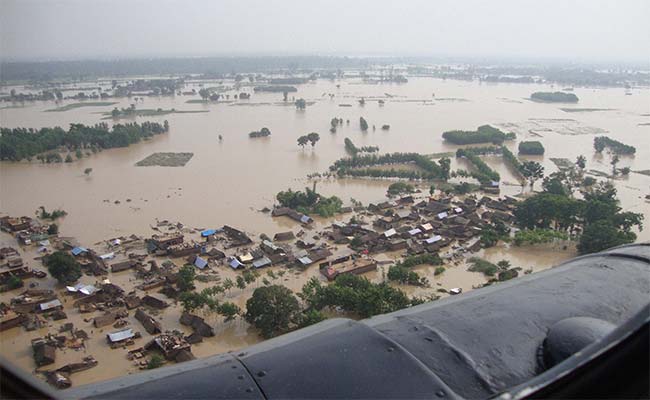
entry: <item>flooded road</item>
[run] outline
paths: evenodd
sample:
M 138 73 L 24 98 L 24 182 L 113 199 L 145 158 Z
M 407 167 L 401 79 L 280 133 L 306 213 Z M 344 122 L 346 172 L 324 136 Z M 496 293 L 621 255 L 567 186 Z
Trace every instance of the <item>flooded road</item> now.
M 211 104 L 187 104 L 199 96 L 145 97 L 136 107 L 184 110 L 210 110 L 200 114 L 172 114 L 155 117 L 137 117 L 137 121 L 170 121 L 171 131 L 148 142 L 121 149 L 107 150 L 74 163 L 48 165 L 4 162 L 0 164 L 0 212 L 13 215 L 32 215 L 37 207 L 62 208 L 70 214 L 61 223 L 61 235 L 72 236 L 89 245 L 104 238 L 133 233 L 149 234 L 149 226 L 157 219 L 174 219 L 195 227 L 215 227 L 229 224 L 256 234 L 264 232 L 271 235 L 293 225 L 282 219 L 274 219 L 256 210 L 273 205 L 275 193 L 288 187 L 299 189 L 308 185 L 306 174 L 325 171 L 333 161 L 346 155 L 343 142 L 347 136 L 358 146 L 379 146 L 380 152 L 411 151 L 429 154 L 454 150 L 458 147 L 442 143 L 441 132 L 453 129 L 473 129 L 488 122 L 516 132 L 519 140 L 540 140 L 546 148 L 546 156 L 537 158 L 544 164 L 547 174 L 557 169 L 550 157 L 574 159 L 582 153 L 588 158 L 587 169 L 611 170 L 608 156 L 596 156 L 593 147 L 593 133 L 570 135 L 566 132 L 600 132 L 637 148 L 636 157 L 623 157 L 619 167 L 629 166 L 634 171 L 650 169 L 650 126 L 638 125 L 649 121 L 650 90 L 636 89 L 627 97 L 623 89 L 575 88 L 580 101 L 579 105 L 543 104 L 525 100 L 533 91 L 558 89 L 548 85 L 490 84 L 413 77 L 407 84 L 363 84 L 356 80 L 323 81 L 298 86 L 299 92 L 291 94 L 316 103 L 299 112 L 292 104 L 282 105 L 282 94 L 253 93 L 250 100 Z M 96 124 L 111 107 L 85 107 L 63 112 L 43 112 L 55 106 L 53 101 L 0 110 L 0 125 L 4 127 L 24 127 L 66 126 L 71 123 Z M 318 184 L 318 190 L 328 195 L 336 194 L 348 205 L 351 198 L 366 202 L 383 200 L 389 181 L 376 180 L 331 179 Z M 650 177 L 633 173 L 616 181 L 623 208 L 648 215 L 650 204 L 643 198 L 649 192 Z M 135 167 L 135 163 L 155 152 L 191 152 L 195 155 L 185 167 Z M 515 178 L 498 157 L 486 161 L 500 173 L 504 182 L 515 184 L 503 188 L 503 194 L 516 194 L 521 190 Z M 315 148 L 296 146 L 297 136 L 316 131 L 322 136 Z M 329 133 L 330 121 L 333 116 L 351 120 L 334 134 Z M 249 139 L 248 132 L 267 126 L 273 134 L 267 138 Z M 570 113 L 560 110 L 567 107 L 607 108 L 612 110 Z M 358 121 L 362 115 L 371 126 L 367 133 L 361 133 Z M 650 232 L 646 230 L 639 235 L 640 240 L 650 240 Z M 131 101 L 124 98 L 117 106 L 127 108 Z M 384 123 L 392 126 L 388 132 L 379 129 Z M 85 168 L 94 168 L 89 177 L 83 174 Z M 367 98 L 364 106 L 357 104 L 360 97 Z M 507 145 L 516 152 L 516 141 Z M 380 98 L 386 102 L 383 106 L 376 102 Z M 344 102 L 353 107 L 339 107 Z

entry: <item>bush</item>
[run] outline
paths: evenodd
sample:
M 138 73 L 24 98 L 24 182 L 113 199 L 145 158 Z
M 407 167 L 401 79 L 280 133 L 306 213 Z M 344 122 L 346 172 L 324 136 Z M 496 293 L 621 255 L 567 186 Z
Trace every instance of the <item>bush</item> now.
M 477 257 L 473 257 L 469 259 L 470 266 L 467 270 L 474 272 L 480 272 L 489 277 L 493 276 L 497 273 L 499 269 L 496 265 L 485 260 Z
M 520 142 L 518 148 L 519 154 L 530 155 L 544 155 L 545 150 L 541 142 L 537 141 L 524 141 Z
M 635 154 L 636 148 L 605 136 L 594 137 L 594 147 L 596 151 L 600 153 L 606 148 L 610 148 L 613 153 L 621 155 L 626 155 Z
M 155 354 L 148 360 L 146 369 L 155 369 L 161 367 L 164 363 L 164 359 L 161 355 L 157 354 Z

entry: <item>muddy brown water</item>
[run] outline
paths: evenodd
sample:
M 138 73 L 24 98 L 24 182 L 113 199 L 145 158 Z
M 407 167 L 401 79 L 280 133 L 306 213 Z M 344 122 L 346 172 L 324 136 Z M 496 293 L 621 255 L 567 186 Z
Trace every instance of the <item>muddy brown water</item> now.
M 347 136 L 358 146 L 380 146 L 380 152 L 411 151 L 429 154 L 456 150 L 457 146 L 442 143 L 441 132 L 452 129 L 473 129 L 482 124 L 508 125 L 523 140 L 540 140 L 546 148 L 546 156 L 531 158 L 543 162 L 547 173 L 557 170 L 550 157 L 574 159 L 584 153 L 590 168 L 609 172 L 609 157 L 593 154 L 593 134 L 569 135 L 560 133 L 598 127 L 607 135 L 637 148 L 635 157 L 621 157 L 620 167 L 628 166 L 633 170 L 650 170 L 650 127 L 637 125 L 648 121 L 650 90 L 635 89 L 630 97 L 621 89 L 575 88 L 581 102 L 574 107 L 614 109 L 606 111 L 565 113 L 559 109 L 568 105 L 536 103 L 524 100 L 534 91 L 558 89 L 547 85 L 488 84 L 415 78 L 402 85 L 368 85 L 352 80 L 301 85 L 295 95 L 316 103 L 303 111 L 281 104 L 282 94 L 253 94 L 250 100 L 238 102 L 252 105 L 186 104 L 190 96 L 146 98 L 137 107 L 188 110 L 206 109 L 211 112 L 198 114 L 174 114 L 135 120 L 170 121 L 171 131 L 152 140 L 126 148 L 107 150 L 71 164 L 0 163 L 0 213 L 12 215 L 32 215 L 39 206 L 64 209 L 70 214 L 61 221 L 61 235 L 75 237 L 86 247 L 108 238 L 129 234 L 150 235 L 157 219 L 170 219 L 197 228 L 211 228 L 228 224 L 245 230 L 254 236 L 300 228 L 287 218 L 273 218 L 257 210 L 273 205 L 274 195 L 280 190 L 310 186 L 306 174 L 325 171 L 333 161 L 346 155 L 343 142 Z M 80 360 L 86 353 L 95 356 L 100 366 L 71 376 L 75 387 L 139 371 L 126 357 L 126 349 L 108 349 L 104 336 L 112 327 L 99 332 L 66 302 L 67 321 L 50 322 L 48 327 L 29 333 L 19 327 L 0 333 L 2 354 L 30 372 L 35 369 L 29 340 L 57 330 L 62 323 L 70 322 L 92 334 L 85 351 L 57 351 L 56 367 Z M 34 103 L 18 108 L 0 109 L 0 127 L 66 126 L 71 123 L 95 124 L 102 116 L 97 112 L 110 111 L 111 107 L 86 107 L 63 112 L 42 112 L 55 106 L 53 102 Z M 477 254 L 493 262 L 508 258 L 513 265 L 540 271 L 575 256 L 575 249 L 556 244 L 518 248 L 500 246 Z M 239 349 L 262 340 L 242 319 L 226 323 L 216 316 L 205 315 L 218 334 L 191 348 L 198 357 Z M 352 197 L 365 203 L 385 200 L 388 180 L 324 179 L 316 186 L 323 194 L 340 196 L 347 205 Z M 437 288 L 461 287 L 465 291 L 485 282 L 483 275 L 466 271 L 466 262 L 446 263 L 447 271 L 434 278 L 432 266 L 417 267 L 431 282 L 431 288 L 401 287 L 410 295 L 434 294 Z M 649 215 L 650 205 L 643 197 L 650 192 L 650 177 L 634 173 L 615 181 L 623 208 Z M 194 156 L 184 168 L 137 167 L 133 164 L 156 152 L 194 152 Z M 498 156 L 485 158 L 503 177 L 502 193 L 515 195 L 522 191 L 512 173 Z M 307 279 L 320 274 L 315 266 L 299 274 L 290 271 L 276 281 L 298 292 Z M 158 315 L 164 328 L 190 331 L 179 324 L 180 307 L 176 304 Z M 261 280 L 244 290 L 234 289 L 224 298 L 243 307 L 256 286 L 261 286 Z M 132 271 L 109 275 L 110 280 L 129 290 L 136 282 Z M 315 147 L 298 148 L 296 137 L 314 131 L 322 137 Z M 265 126 L 273 132 L 269 138 L 249 139 L 247 133 Z M 150 336 L 131 315 L 129 323 L 144 335 L 132 348 L 145 344 Z M 350 119 L 334 134 L 329 133 L 330 118 Z M 31 266 L 42 268 L 31 248 L 21 250 Z M 384 98 L 384 107 L 371 99 L 359 107 L 356 98 Z M 50 278 L 38 281 L 40 286 L 60 289 Z M 17 246 L 12 238 L 2 233 L 1 245 Z M 381 270 L 365 275 L 376 282 L 384 279 Z M 358 121 L 362 115 L 371 127 L 362 134 Z M 224 267 L 218 269 L 222 280 L 236 273 Z M 20 291 L 0 294 L 0 300 L 6 302 Z M 639 233 L 639 241 L 650 240 L 650 229 Z M 333 221 L 317 219 L 317 231 Z M 464 162 L 453 160 L 452 168 L 465 168 Z M 468 101 L 442 101 L 435 98 L 462 98 Z M 128 107 L 130 100 L 121 100 L 118 107 Z M 93 277 L 82 277 L 84 283 L 94 283 Z M 390 131 L 380 130 L 382 124 L 390 124 Z M 89 167 L 94 169 L 88 177 L 82 172 Z M 507 145 L 516 153 L 516 141 Z M 339 103 L 350 103 L 353 107 L 339 107 Z M 337 94 L 332 101 L 324 93 Z M 350 215 L 335 218 L 345 221 Z M 558 119 L 573 120 L 562 124 Z M 397 97 L 386 98 L 385 92 Z

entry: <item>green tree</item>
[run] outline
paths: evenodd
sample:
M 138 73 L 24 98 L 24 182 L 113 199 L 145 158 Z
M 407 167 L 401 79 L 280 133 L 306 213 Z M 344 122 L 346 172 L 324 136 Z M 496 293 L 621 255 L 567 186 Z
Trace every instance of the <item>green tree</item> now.
M 268 338 L 287 332 L 295 321 L 297 316 L 300 312 L 300 307 L 297 299 L 289 289 L 283 286 L 276 285 L 262 287 L 255 289 L 251 298 L 247 301 L 245 318 L 247 322 L 259 329 L 263 337 Z
M 619 155 L 615 154 L 612 159 L 610 163 L 612 166 L 612 173 L 614 176 L 618 175 L 617 165 L 620 161 Z
M 235 304 L 231 302 L 225 302 L 220 304 L 217 309 L 219 314 L 225 317 L 225 323 L 233 320 L 239 315 L 241 311 L 239 307 Z
M 304 150 L 304 146 L 308 144 L 306 143 L 309 143 L 309 139 L 307 136 L 303 135 L 304 136 L 300 136 L 297 140 L 298 145 L 302 147 Z
M 93 170 L 92 168 L 87 168 L 84 170 L 84 174 L 88 176 Z
M 579 155 L 576 160 L 576 166 L 582 170 L 584 170 L 586 167 L 586 157 L 583 155 Z
M 50 235 L 54 235 L 58 234 L 59 230 L 59 228 L 57 224 L 53 223 L 48 226 L 48 228 L 47 233 Z
M 240 275 L 236 277 L 236 285 L 239 289 L 243 290 L 247 287 L 245 279 Z
M 320 140 L 320 138 L 319 134 L 315 132 L 312 132 L 307 135 L 306 136 L 308 140 L 311 144 L 312 148 L 314 147 L 316 143 Z
M 522 163 L 522 167 L 521 172 L 522 174 L 530 183 L 531 188 L 533 188 L 535 181 L 542 178 L 544 175 L 544 167 L 540 163 L 533 161 L 527 161 Z
M 620 231 L 611 220 L 601 220 L 586 226 L 580 238 L 577 248 L 580 254 L 587 254 L 601 251 L 606 249 L 624 244 L 631 243 L 636 240 L 636 234 L 633 232 Z
M 223 287 L 226 291 L 230 292 L 230 290 L 234 287 L 234 283 L 231 278 L 226 278 L 223 283 Z
M 297 328 L 303 328 L 317 323 L 322 321 L 326 319 L 326 316 L 322 312 L 312 309 L 305 311 L 298 315 L 296 322 Z
M 305 110 L 307 105 L 307 104 L 305 100 L 306 99 L 300 98 L 295 101 L 295 103 L 296 109 L 301 110 Z
M 360 117 L 360 126 L 361 130 L 365 132 L 366 131 L 368 130 L 368 124 L 366 120 L 362 117 Z
M 199 90 L 199 94 L 204 101 L 208 99 L 210 96 L 210 91 L 207 89 L 205 88 L 203 88 Z
M 451 165 L 451 161 L 449 158 L 445 157 L 441 158 L 438 162 L 440 166 L 441 174 L 441 178 L 446 181 L 450 178 Z
M 23 287 L 24 284 L 22 279 L 17 276 L 14 275 L 10 276 L 6 283 L 7 290 L 11 290 Z
M 70 284 L 75 282 L 82 276 L 80 265 L 71 255 L 61 251 L 57 251 L 46 257 L 44 260 L 50 274 L 62 284 Z
M 180 294 L 179 299 L 182 305 L 185 312 L 191 312 L 195 310 L 203 308 L 208 302 L 208 296 L 204 293 L 191 292 L 187 291 Z
M 177 275 L 177 286 L 179 290 L 183 292 L 195 289 L 194 281 L 196 277 L 195 267 L 192 265 L 185 265 L 181 267 Z

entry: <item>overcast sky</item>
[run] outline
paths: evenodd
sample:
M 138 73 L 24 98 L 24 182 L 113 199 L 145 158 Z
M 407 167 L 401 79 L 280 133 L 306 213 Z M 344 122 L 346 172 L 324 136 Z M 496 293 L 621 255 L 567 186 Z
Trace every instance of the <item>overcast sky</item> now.
M 555 58 L 565 61 L 650 61 L 650 0 L 547 0 L 424 0 L 420 1 L 400 0 L 285 0 L 0 0 L 0 56 L 4 59 L 60 59 L 162 56 L 192 56 L 242 54 L 410 55 L 534 58 Z

